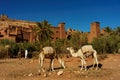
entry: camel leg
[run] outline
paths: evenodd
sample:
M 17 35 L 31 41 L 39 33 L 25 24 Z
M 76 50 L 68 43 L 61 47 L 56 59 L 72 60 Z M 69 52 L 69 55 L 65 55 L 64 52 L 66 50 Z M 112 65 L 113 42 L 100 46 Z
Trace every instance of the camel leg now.
M 97 58 L 94 58 L 93 69 L 95 66 L 96 63 L 96 71 L 98 68 L 98 62 Z
M 63 62 L 61 58 L 58 58 L 58 60 L 62 68 L 63 67 L 65 70 L 64 60 Z
M 82 67 L 81 65 L 81 69 L 82 71 L 84 66 L 85 68 L 85 72 L 87 70 L 86 63 L 86 62 L 83 57 L 81 60 Z
M 53 68 L 54 64 L 54 58 L 51 58 L 50 62 L 50 66 L 49 70 L 52 71 L 54 71 L 54 66 Z
M 84 66 L 85 68 L 85 72 L 87 70 L 86 63 L 85 61 L 81 59 L 81 64 L 82 64 L 81 69 L 82 71 Z
M 86 61 L 84 59 L 83 61 L 85 69 L 85 72 L 87 70 Z
M 44 56 L 45 55 L 40 54 L 39 57 L 39 72 L 41 72 L 41 69 L 44 73 L 45 71 L 43 68 Z
M 82 71 L 84 66 L 83 65 L 83 60 L 81 58 L 81 63 L 82 67 L 81 65 L 81 69 Z
M 97 66 L 99 65 L 97 57 L 96 59 L 95 57 L 96 65 L 97 63 L 96 70 L 100 67 Z
M 96 66 L 97 64 L 96 69 L 97 71 L 98 67 L 99 62 L 98 64 L 97 53 L 95 49 L 94 51 L 93 55 L 94 59 L 93 69 L 96 63 Z
M 93 69 L 94 69 L 96 62 L 94 57 L 93 62 L 92 70 Z

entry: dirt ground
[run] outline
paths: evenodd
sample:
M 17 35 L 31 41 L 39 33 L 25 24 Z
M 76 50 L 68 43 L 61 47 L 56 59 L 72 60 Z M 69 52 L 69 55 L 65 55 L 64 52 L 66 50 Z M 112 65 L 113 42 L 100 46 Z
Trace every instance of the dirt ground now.
M 110 54 L 112 55 L 107 55 L 107 58 L 103 59 L 104 60 L 99 60 L 99 67 L 102 67 L 98 70 L 91 70 L 90 67 L 87 71 L 81 70 L 80 69 L 81 63 L 79 58 L 72 58 L 74 57 L 67 58 L 67 57 L 62 59 L 65 61 L 66 69 L 60 69 L 60 66 L 57 60 L 55 60 L 55 65 L 54 63 L 55 71 L 51 72 L 42 73 L 40 74 L 42 75 L 38 74 L 38 60 L 36 59 L 20 59 L 22 60 L 16 59 L 8 59 L 0 60 L 0 80 L 120 80 L 120 54 Z M 49 59 L 45 59 L 44 66 L 47 70 L 49 67 Z M 92 65 L 93 62 L 92 59 L 87 59 L 87 65 L 89 68 L 91 64 Z M 60 75 L 57 75 L 58 72 L 64 72 Z

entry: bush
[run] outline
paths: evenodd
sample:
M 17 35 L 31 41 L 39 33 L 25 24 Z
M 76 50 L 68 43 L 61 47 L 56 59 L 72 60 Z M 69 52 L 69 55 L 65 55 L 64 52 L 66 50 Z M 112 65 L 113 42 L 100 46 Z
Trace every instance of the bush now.
M 0 59 L 7 58 L 9 57 L 8 53 L 8 49 L 3 46 L 0 46 Z
M 40 52 L 38 51 L 33 51 L 35 52 L 31 52 L 32 59 L 33 58 L 37 59 L 36 58 L 38 59 L 39 55 Z

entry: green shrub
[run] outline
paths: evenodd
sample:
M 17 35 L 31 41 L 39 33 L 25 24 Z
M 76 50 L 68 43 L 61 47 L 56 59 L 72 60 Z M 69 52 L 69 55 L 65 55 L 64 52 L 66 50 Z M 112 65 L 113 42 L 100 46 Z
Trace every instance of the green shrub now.
M 0 46 L 0 59 L 7 58 L 9 57 L 8 53 L 8 49 L 3 46 Z

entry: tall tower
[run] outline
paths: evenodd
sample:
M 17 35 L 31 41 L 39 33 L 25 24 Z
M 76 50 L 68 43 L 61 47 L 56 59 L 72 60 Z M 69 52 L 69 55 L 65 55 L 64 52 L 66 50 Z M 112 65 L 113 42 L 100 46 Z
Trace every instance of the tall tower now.
M 100 22 L 93 22 L 92 24 L 91 22 L 90 29 L 89 42 L 90 42 L 95 38 L 99 37 L 100 35 Z
M 66 38 L 65 27 L 65 23 L 63 22 L 58 25 L 58 26 L 60 30 L 60 39 L 65 38 Z
M 92 24 L 91 22 L 91 27 L 90 32 L 93 37 L 99 37 L 100 35 L 100 22 L 93 22 Z

